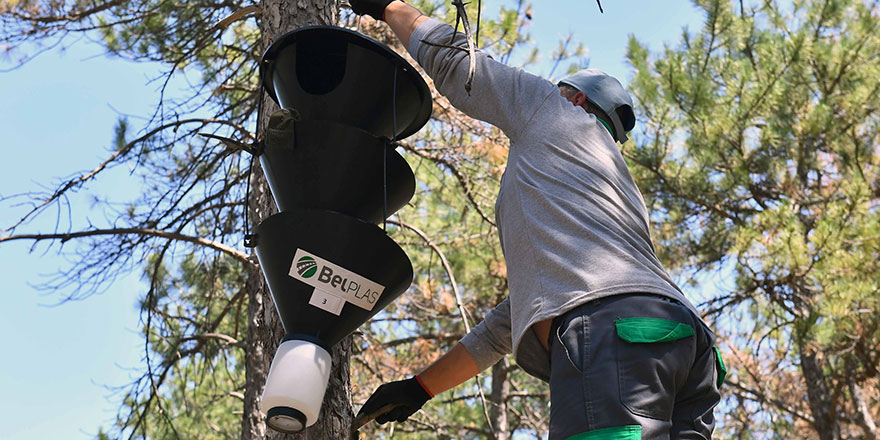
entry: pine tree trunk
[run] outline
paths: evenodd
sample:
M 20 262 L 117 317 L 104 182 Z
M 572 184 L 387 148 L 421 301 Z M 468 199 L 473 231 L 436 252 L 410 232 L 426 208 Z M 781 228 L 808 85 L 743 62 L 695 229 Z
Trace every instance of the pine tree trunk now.
M 834 405 L 834 401 L 823 371 L 822 363 L 814 349 L 803 339 L 799 339 L 798 342 L 800 355 L 801 367 L 806 383 L 809 404 L 814 421 L 813 425 L 822 440 L 839 440 L 841 436 L 840 428 Z
M 336 440 L 348 438 L 352 416 L 349 365 L 351 342 L 350 336 L 333 347 L 332 356 L 333 368 L 319 419 L 316 424 L 297 435 L 284 435 L 268 429 L 259 410 L 259 401 L 270 365 L 283 333 L 282 327 L 261 272 L 253 269 L 248 275 L 248 289 L 250 293 L 248 309 L 248 354 L 246 364 L 246 385 L 241 440 L 270 439 Z M 277 38 L 287 32 L 303 26 L 335 24 L 338 19 L 338 7 L 333 0 L 264 0 L 259 3 L 262 10 L 260 26 L 264 48 Z M 276 211 L 272 197 L 258 161 L 255 161 L 251 183 L 250 216 L 253 227 Z M 262 133 L 271 114 L 278 108 L 271 99 L 264 95 L 262 118 L 258 122 Z

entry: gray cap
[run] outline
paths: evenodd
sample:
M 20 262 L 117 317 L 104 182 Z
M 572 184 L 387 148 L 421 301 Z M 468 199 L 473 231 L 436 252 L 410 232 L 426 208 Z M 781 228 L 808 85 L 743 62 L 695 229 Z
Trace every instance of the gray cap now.
M 559 85 L 565 84 L 583 92 L 588 100 L 606 113 L 610 119 L 616 133 L 618 142 L 623 143 L 627 141 L 626 132 L 631 131 L 635 124 L 635 119 L 632 100 L 619 81 L 615 78 L 598 69 L 592 68 L 581 70 L 559 81 Z

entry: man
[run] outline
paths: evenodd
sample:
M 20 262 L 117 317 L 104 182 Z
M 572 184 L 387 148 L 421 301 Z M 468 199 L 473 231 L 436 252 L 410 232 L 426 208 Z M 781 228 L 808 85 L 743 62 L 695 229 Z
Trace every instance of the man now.
M 714 426 L 713 409 L 719 400 L 723 369 L 711 332 L 659 262 L 650 238 L 648 212 L 615 141 L 624 142 L 635 121 L 630 97 L 617 80 L 596 69 L 583 70 L 556 84 L 504 65 L 479 52 L 471 93 L 464 91 L 469 63 L 467 52 L 448 48 L 454 29 L 397 0 L 350 0 L 354 12 L 385 20 L 432 79 L 439 92 L 464 113 L 497 126 L 511 139 L 510 153 L 496 204 L 497 223 L 508 270 L 509 296 L 450 351 L 415 377 L 380 386 L 359 411 L 368 414 L 390 407 L 376 422 L 404 421 L 433 396 L 466 381 L 511 352 L 523 370 L 549 383 L 551 396 L 550 439 L 710 438 Z M 463 46 L 465 37 L 458 33 L 451 44 Z

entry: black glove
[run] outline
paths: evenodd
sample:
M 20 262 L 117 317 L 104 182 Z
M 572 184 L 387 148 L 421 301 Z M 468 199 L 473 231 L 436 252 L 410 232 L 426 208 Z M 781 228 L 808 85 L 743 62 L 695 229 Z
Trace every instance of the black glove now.
M 380 411 L 388 405 L 387 411 L 375 418 L 377 423 L 383 424 L 389 421 L 403 422 L 422 407 L 425 403 L 433 397 L 421 384 L 415 376 L 409 379 L 387 383 L 379 386 L 373 394 L 361 408 L 357 415 L 358 418 L 363 414 L 368 415 Z
M 366 14 L 377 20 L 383 20 L 386 7 L 394 0 L 348 0 L 354 13 L 360 15 Z

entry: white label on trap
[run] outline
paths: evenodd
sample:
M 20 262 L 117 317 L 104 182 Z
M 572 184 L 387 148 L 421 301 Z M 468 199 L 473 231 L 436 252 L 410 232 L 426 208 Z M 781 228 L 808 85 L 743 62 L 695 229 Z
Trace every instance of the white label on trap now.
M 342 308 L 345 303 L 345 300 L 335 295 L 328 293 L 316 288 L 313 293 L 310 299 L 309 304 L 339 316 L 341 312 Z
M 298 248 L 290 268 L 289 275 L 296 279 L 314 287 L 318 290 L 329 293 L 368 311 L 372 309 L 386 287 L 320 257 Z

